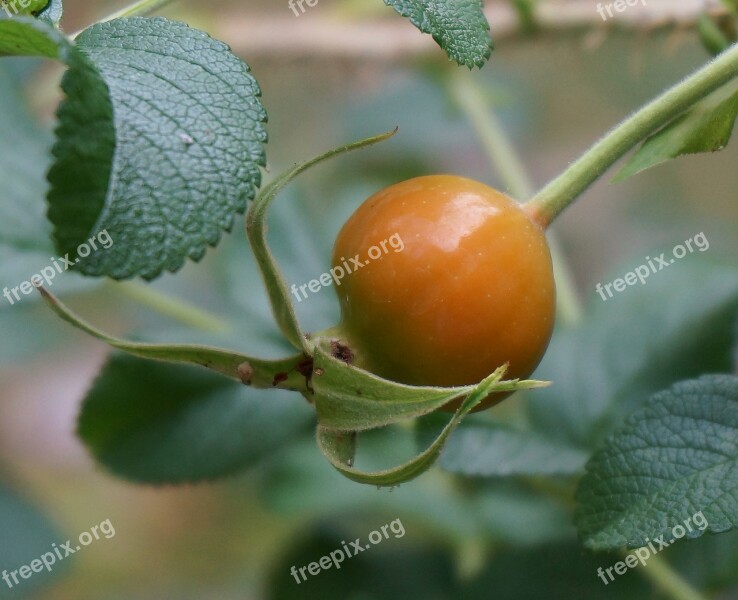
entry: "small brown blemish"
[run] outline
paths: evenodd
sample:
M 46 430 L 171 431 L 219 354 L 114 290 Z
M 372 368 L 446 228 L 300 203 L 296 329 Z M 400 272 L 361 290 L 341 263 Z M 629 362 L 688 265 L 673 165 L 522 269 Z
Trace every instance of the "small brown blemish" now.
M 347 345 L 341 344 L 339 340 L 335 340 L 331 342 L 331 353 L 333 357 L 346 363 L 347 364 L 352 364 L 354 359 L 354 354 Z
M 240 379 L 244 385 L 251 385 L 251 381 L 254 373 L 254 369 L 247 361 L 238 365 L 237 369 L 237 373 Z
M 284 372 L 280 372 L 275 375 L 272 384 L 275 387 L 284 381 L 288 379 L 288 374 Z
M 310 357 L 305 357 L 295 366 L 295 370 L 303 376 L 307 378 L 310 378 L 313 372 L 313 359 Z
M 324 375 L 325 372 L 324 369 L 320 368 L 315 368 L 313 372 L 315 376 L 320 376 Z

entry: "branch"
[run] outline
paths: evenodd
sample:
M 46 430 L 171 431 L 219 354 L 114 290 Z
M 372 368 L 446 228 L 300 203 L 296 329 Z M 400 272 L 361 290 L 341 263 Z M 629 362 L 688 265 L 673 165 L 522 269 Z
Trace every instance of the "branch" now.
M 410 24 L 394 18 L 357 21 L 333 15 L 319 5 L 309 9 L 297 18 L 287 8 L 285 2 L 285 15 L 280 17 L 256 15 L 248 12 L 229 11 L 216 17 L 212 31 L 220 38 L 228 40 L 235 52 L 252 60 L 256 58 L 278 60 L 299 58 L 357 60 L 391 62 L 439 52 L 429 37 L 418 33 Z M 646 5 L 628 6 L 624 12 L 616 14 L 605 22 L 597 11 L 595 0 L 539 0 L 535 14 L 538 28 L 541 33 L 561 33 L 588 30 L 649 30 L 692 26 L 708 6 L 713 14 L 724 12 L 716 0 L 647 0 Z M 487 6 L 486 11 L 496 41 L 518 37 L 523 31 L 517 14 L 510 2 L 496 2 Z
M 523 206 L 543 227 L 547 227 L 560 213 L 622 157 L 640 142 L 708 95 L 738 76 L 738 42 L 713 60 L 639 110 L 611 131 Z

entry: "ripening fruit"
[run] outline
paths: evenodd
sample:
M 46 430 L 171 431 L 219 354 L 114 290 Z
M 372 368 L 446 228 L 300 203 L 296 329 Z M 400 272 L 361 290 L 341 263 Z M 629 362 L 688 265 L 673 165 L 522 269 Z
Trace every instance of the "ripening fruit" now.
M 415 178 L 386 188 L 367 199 L 341 229 L 335 244 L 332 262 L 334 268 L 351 269 L 336 288 L 343 313 L 339 333 L 352 352 L 357 365 L 387 379 L 413 385 L 454 386 L 476 384 L 500 366 L 509 363 L 506 379 L 528 377 L 545 353 L 554 325 L 555 293 L 551 258 L 543 230 L 520 205 L 496 190 L 466 178 L 442 175 Z M 498 394 L 484 401 L 485 407 L 503 398 Z

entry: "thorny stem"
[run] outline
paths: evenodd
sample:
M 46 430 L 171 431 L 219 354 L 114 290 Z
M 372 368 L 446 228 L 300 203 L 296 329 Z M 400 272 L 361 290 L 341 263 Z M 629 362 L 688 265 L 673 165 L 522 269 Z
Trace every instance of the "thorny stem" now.
M 738 76 L 738 43 L 731 48 L 639 110 L 609 133 L 539 192 L 524 206 L 545 228 L 570 204 L 591 185 L 601 177 L 616 162 L 641 141 L 668 123 L 703 98 Z

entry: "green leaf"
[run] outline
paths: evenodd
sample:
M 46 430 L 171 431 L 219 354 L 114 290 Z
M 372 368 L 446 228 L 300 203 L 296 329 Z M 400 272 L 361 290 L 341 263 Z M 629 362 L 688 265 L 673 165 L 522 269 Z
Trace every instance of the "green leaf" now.
M 439 464 L 444 470 L 469 476 L 500 477 L 515 475 L 570 475 L 580 473 L 583 469 L 588 457 L 588 452 L 548 438 L 538 431 L 521 429 L 501 423 L 489 421 L 466 421 L 460 426 L 455 434 L 449 441 L 445 450 L 440 459 Z
M 302 399 L 286 397 L 278 392 L 254 392 L 215 375 L 185 367 L 152 363 L 120 355 L 113 355 L 85 399 L 79 419 L 78 433 L 98 461 L 115 474 L 137 482 L 158 483 L 177 483 L 209 480 L 233 474 L 268 457 L 284 443 L 306 427 L 313 420 L 312 411 Z
M 408 18 L 421 32 L 432 35 L 433 39 L 444 49 L 449 57 L 460 65 L 465 65 L 470 68 L 483 66 L 490 57 L 492 49 L 492 41 L 489 34 L 489 25 L 483 11 L 483 4 L 481 0 L 385 0 L 386 5 L 393 7 L 400 15 Z
M 736 117 L 738 116 L 738 82 L 733 82 L 714 92 L 698 103 L 685 113 L 648 138 L 630 159 L 612 182 L 621 182 L 640 172 L 682 155 L 719 151 L 726 147 L 731 137 Z
M 231 230 L 235 214 L 243 212 L 261 182 L 260 166 L 265 164 L 264 148 L 266 114 L 259 100 L 260 90 L 246 64 L 232 54 L 227 46 L 198 30 L 161 18 L 132 17 L 95 25 L 77 37 L 77 45 L 105 81 L 109 97 L 88 97 L 80 91 L 82 73 L 76 68 L 69 71 L 62 82 L 67 98 L 60 107 L 55 154 L 57 160 L 49 175 L 51 184 L 49 217 L 55 227 L 55 238 L 59 252 L 76 255 L 76 247 L 105 229 L 115 242 L 112 247 L 91 254 L 76 266 L 83 274 L 121 279 L 136 276 L 153 279 L 166 270 L 177 271 L 187 259 L 201 260 L 208 246 L 216 246 L 224 230 Z
M 391 382 L 365 371 L 349 365 L 335 358 L 325 349 L 319 345 L 315 348 L 313 381 L 314 399 L 320 424 L 326 428 L 341 431 L 357 431 L 380 427 L 432 412 L 448 403 L 473 391 L 474 386 L 459 388 L 416 387 Z
M 356 482 L 381 486 L 393 486 L 413 479 L 428 470 L 436 461 L 447 439 L 465 416 L 485 398 L 489 395 L 504 374 L 504 366 L 481 382 L 467 397 L 461 404 L 448 424 L 433 443 L 425 450 L 409 461 L 396 467 L 376 472 L 367 472 L 356 469 L 346 463 L 345 447 L 340 437 L 342 434 L 319 424 L 317 434 L 318 444 L 324 455 L 334 467 L 346 477 Z
M 578 490 L 577 526 L 586 546 L 596 550 L 643 546 L 661 536 L 667 543 L 684 536 L 689 539 L 701 536 L 705 530 L 714 533 L 727 531 L 738 526 L 738 377 L 713 375 L 680 383 L 652 397 L 646 406 L 629 417 L 624 426 L 591 459 Z M 683 535 L 673 530 L 682 526 Z
M 728 48 L 732 43 L 718 23 L 718 19 L 713 19 L 709 14 L 703 14 L 698 18 L 697 25 L 697 31 L 704 47 L 711 55 L 716 56 Z M 724 19 L 726 15 L 721 15 Z
M 35 56 L 58 59 L 69 67 L 62 81 L 62 88 L 69 98 L 58 109 L 57 143 L 52 152 L 57 160 L 47 175 L 53 188 L 50 196 L 68 199 L 71 205 L 61 209 L 52 202 L 48 215 L 51 222 L 62 217 L 70 220 L 70 230 L 84 243 L 90 233 L 97 235 L 101 230 L 92 231 L 103 205 L 95 203 L 95 190 L 104 192 L 104 186 L 115 151 L 115 131 L 113 125 L 113 111 L 107 87 L 98 72 L 64 35 L 47 22 L 26 17 L 16 17 L 10 20 L 0 21 L 0 55 Z M 63 251 L 61 255 L 72 254 L 71 261 L 75 262 L 77 243 L 73 250 Z M 28 166 L 40 170 L 40 166 L 28 162 Z M 49 265 L 48 261 L 43 261 L 42 266 Z M 68 177 L 73 170 L 76 176 Z M 38 231 L 33 239 L 40 238 Z
M 34 292 L 27 297 L 18 291 L 21 301 L 15 299 L 12 290 L 50 264 L 55 252 L 50 239 L 50 226 L 44 214 L 44 199 L 46 187 L 44 172 L 49 159 L 47 151 L 51 138 L 35 124 L 25 110 L 27 104 L 16 79 L 9 74 L 6 61 L 0 64 L 0 141 L 0 181 L 2 185 L 2 200 L 0 209 L 0 294 L 8 289 L 13 305 L 4 294 L 0 299 L 0 363 L 8 364 L 19 363 L 43 352 L 54 352 L 58 344 L 66 339 L 67 328 L 48 319 L 48 311 L 40 303 L 40 296 Z M 71 271 L 54 279 L 54 290 L 61 294 L 85 290 L 99 286 L 100 281 L 85 278 Z
M 132 342 L 116 338 L 103 333 L 81 319 L 42 286 L 39 291 L 51 309 L 62 319 L 79 329 L 117 349 L 137 357 L 169 362 L 196 365 L 203 367 L 252 387 L 269 389 L 277 387 L 297 391 L 305 391 L 305 378 L 297 369 L 303 359 L 302 355 L 294 356 L 279 360 L 268 360 L 247 356 L 237 352 L 203 345 L 183 344 L 155 344 Z
M 246 219 L 246 230 L 250 244 L 260 269 L 260 273 L 267 289 L 273 313 L 282 333 L 295 348 L 309 352 L 309 346 L 301 329 L 284 279 L 268 246 L 266 236 L 267 225 L 266 218 L 268 209 L 280 191 L 299 175 L 312 167 L 337 156 L 381 142 L 393 136 L 398 130 L 371 137 L 337 148 L 296 166 L 278 177 L 261 191 L 249 209 Z
M 265 471 L 259 486 L 269 507 L 281 514 L 301 517 L 305 519 L 319 519 L 329 515 L 332 519 L 347 514 L 376 512 L 394 516 L 407 514 L 425 525 L 446 535 L 472 535 L 477 529 L 476 518 L 478 514 L 464 497 L 459 497 L 450 486 L 440 485 L 443 475 L 439 472 L 431 472 L 407 486 L 377 489 L 369 486 L 360 486 L 344 477 L 327 462 L 317 449 L 313 437 L 287 447 Z M 389 452 L 394 456 L 400 449 L 404 455 L 417 451 L 412 436 L 398 436 L 396 431 L 378 430 L 362 435 L 362 464 L 368 463 L 372 468 L 387 464 Z M 387 447 L 390 434 L 392 448 Z
M 342 476 L 325 461 L 316 450 L 314 440 L 306 440 L 289 448 L 267 467 L 264 478 L 260 486 L 270 507 L 282 514 L 312 519 L 329 518 L 333 520 L 349 515 L 375 513 L 394 518 L 401 516 L 421 524 L 425 530 L 454 539 L 488 539 L 518 545 L 531 545 L 576 537 L 569 512 L 559 503 L 517 482 L 493 480 L 462 486 L 450 485 L 448 475 L 434 469 L 408 485 L 378 489 L 368 486 L 359 486 Z M 412 435 L 396 426 L 361 434 L 361 467 L 379 469 L 395 457 L 399 449 L 405 455 L 418 451 Z
M 326 199 L 317 204 L 306 197 L 306 185 L 297 182 L 281 191 L 280 200 L 269 207 L 268 230 L 269 248 L 287 283 L 300 285 L 324 271 L 330 260 L 330 249 L 336 232 L 326 226 L 330 198 L 335 198 L 322 185 L 311 180 L 309 189 L 320 189 Z M 235 320 L 248 324 L 249 330 L 263 330 L 263 336 L 278 340 L 289 349 L 295 348 L 286 339 L 275 320 L 266 286 L 254 285 L 262 278 L 255 254 L 244 236 L 231 236 L 220 246 L 215 267 L 216 283 L 223 292 L 226 302 L 225 311 Z M 314 295 L 308 301 L 297 302 L 294 307 L 301 331 L 321 331 L 338 322 L 340 318 L 338 303 L 330 289 Z M 320 182 L 327 177 L 331 169 L 321 170 Z
M 314 399 L 320 423 L 324 428 L 342 431 L 358 431 L 380 427 L 427 414 L 447 404 L 451 401 L 471 394 L 478 386 L 454 387 L 450 388 L 410 386 L 389 381 L 345 363 L 332 356 L 329 349 L 318 343 L 314 350 L 314 372 L 313 379 Z M 490 393 L 545 387 L 546 382 L 512 380 L 508 381 L 496 381 L 488 387 Z
M 47 22 L 29 17 L 18 16 L 11 19 L 0 19 L 0 56 L 33 56 L 58 59 L 68 63 L 70 55 L 74 53 L 72 45 L 67 38 Z
M 9 74 L 6 61 L 0 67 L 0 138 L 4 142 L 0 146 L 0 181 L 2 185 L 2 200 L 0 210 L 0 293 L 7 287 L 9 291 L 50 265 L 55 253 L 50 237 L 50 226 L 44 214 L 44 198 L 47 188 L 44 175 L 49 160 L 48 151 L 51 141 L 50 136 L 37 125 L 26 111 L 27 101 L 17 80 Z M 62 294 L 94 287 L 99 283 L 71 272 L 67 272 L 53 279 L 54 290 Z M 0 295 L 0 313 L 7 310 L 20 317 L 19 301 L 12 295 L 10 300 Z M 36 293 L 26 296 L 18 292 L 23 305 L 35 303 L 40 299 Z
M 542 431 L 549 437 L 583 449 L 594 448 L 651 394 L 678 381 L 708 372 L 724 372 L 731 369 L 732 328 L 738 309 L 738 269 L 710 264 L 690 264 L 686 260 L 654 275 L 645 284 L 627 288 L 623 293 L 605 302 L 596 296 L 585 322 L 580 327 L 557 330 L 542 364 L 535 374 L 537 378 L 554 380 L 555 384 L 530 396 L 528 412 L 532 428 Z

